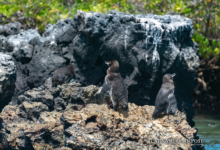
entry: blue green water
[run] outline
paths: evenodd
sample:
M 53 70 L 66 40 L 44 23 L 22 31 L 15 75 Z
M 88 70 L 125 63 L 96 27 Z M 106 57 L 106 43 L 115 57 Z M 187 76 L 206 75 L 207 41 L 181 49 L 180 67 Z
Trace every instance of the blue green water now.
M 203 145 L 204 144 L 206 149 L 209 150 L 220 150 L 220 111 L 204 111 L 199 110 L 195 111 L 195 116 L 193 120 L 195 121 L 195 127 L 193 127 L 198 129 L 198 133 L 197 133 L 203 141 Z

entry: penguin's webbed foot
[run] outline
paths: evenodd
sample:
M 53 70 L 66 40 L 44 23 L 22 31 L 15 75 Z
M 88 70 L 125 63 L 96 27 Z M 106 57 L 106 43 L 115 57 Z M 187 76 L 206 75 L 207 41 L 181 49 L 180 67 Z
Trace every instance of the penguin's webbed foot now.
M 129 116 L 128 112 L 128 108 L 118 108 L 118 110 L 116 110 L 126 118 Z
M 158 112 L 154 112 L 152 116 L 153 119 L 157 119 L 160 115 L 160 113 Z
M 167 110 L 167 114 L 174 115 L 176 111 L 177 110 L 169 109 Z
M 112 108 L 113 110 L 119 112 L 119 114 L 122 114 L 126 119 L 129 115 L 128 114 L 128 108 L 120 108 L 117 106 L 116 106 Z
M 114 108 L 112 104 L 107 102 L 107 105 L 109 109 L 113 109 L 114 111 L 113 107 Z
M 71 77 L 67 79 L 64 83 L 64 84 L 73 82 L 75 80 Z
M 176 116 L 175 115 L 175 113 L 171 112 L 169 112 L 168 115 Z

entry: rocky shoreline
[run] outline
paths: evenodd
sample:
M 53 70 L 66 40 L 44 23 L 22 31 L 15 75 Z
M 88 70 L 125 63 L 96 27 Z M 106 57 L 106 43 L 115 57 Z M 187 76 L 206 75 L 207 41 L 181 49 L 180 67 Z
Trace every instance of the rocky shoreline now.
M 155 120 L 151 118 L 155 107 L 146 105 L 142 106 L 138 106 L 133 103 L 129 103 L 129 116 L 125 118 L 117 112 L 107 107 L 106 102 L 102 102 L 98 95 L 99 88 L 93 85 L 86 87 L 74 82 L 56 87 L 51 87 L 51 79 L 48 79 L 46 83 L 42 86 L 28 91 L 18 97 L 19 105 L 16 106 L 8 105 L 4 108 L 0 115 L 1 125 L 2 123 L 1 133 L 5 133 L 10 149 L 15 149 L 19 150 L 26 149 L 35 149 L 39 150 L 48 149 L 64 150 L 77 149 L 119 149 L 123 150 L 128 149 L 182 149 L 186 150 L 191 149 L 205 149 L 203 145 L 196 144 L 192 144 L 190 140 L 200 141 L 201 139 L 196 135 L 197 131 L 188 124 L 185 115 L 178 110 L 175 117 L 171 115 L 169 119 L 165 116 Z M 188 144 L 186 140 L 190 141 Z
M 164 140 L 200 140 L 196 133 L 193 120 L 194 112 L 192 106 L 192 93 L 197 81 L 199 62 L 198 45 L 191 38 L 193 34 L 193 25 L 191 20 L 177 15 L 168 15 L 162 16 L 149 14 L 145 15 L 132 15 L 110 10 L 109 14 L 79 12 L 74 17 L 59 21 L 54 25 L 48 25 L 46 31 L 41 35 L 35 29 L 25 30 L 23 25 L 18 22 L 10 23 L 0 27 L 0 110 L 2 109 L 0 116 L 0 124 L 1 134 L 6 136 L 10 148 L 19 150 L 26 149 L 120 149 L 165 149 L 169 148 L 180 149 L 204 149 L 203 145 L 180 142 L 170 144 L 168 143 L 163 144 L 157 141 Z M 103 83 L 107 67 L 103 62 L 110 59 L 117 59 L 120 65 L 120 73 L 128 88 L 129 106 L 129 117 L 125 118 L 120 114 L 107 107 L 106 103 L 110 103 L 107 95 L 105 102 L 101 101 L 98 91 Z M 178 108 L 177 115 L 169 119 L 165 116 L 155 120 L 151 118 L 154 108 L 154 103 L 156 95 L 162 83 L 162 76 L 167 73 L 177 73 L 174 79 L 175 87 L 175 96 L 177 100 Z M 75 70 L 75 77 L 74 82 L 61 85 L 57 87 L 52 87 L 51 78 L 54 71 L 58 68 L 65 66 L 74 62 Z
M 199 62 L 198 45 L 192 41 L 193 29 L 193 25 L 191 20 L 177 15 L 166 15 L 162 16 L 149 14 L 147 15 L 137 15 L 127 14 L 115 11 L 111 11 L 107 14 L 95 13 L 89 13 L 78 11 L 78 14 L 72 19 L 70 18 L 58 21 L 55 25 L 48 25 L 42 36 L 35 30 L 31 29 L 27 30 L 18 22 L 8 24 L 0 27 L 0 55 L 8 55 L 8 57 L 13 57 L 14 64 L 7 64 L 7 67 L 16 67 L 16 72 L 12 76 L 11 85 L 3 84 L 3 89 L 10 89 L 9 94 L 3 90 L 0 91 L 0 97 L 9 97 L 6 99 L 0 99 L 2 109 L 11 100 L 13 104 L 17 104 L 17 98 L 25 92 L 29 90 L 43 85 L 46 79 L 52 76 L 54 70 L 74 62 L 76 75 L 75 81 L 85 86 L 94 85 L 101 86 L 105 76 L 107 67 L 103 62 L 110 59 L 115 59 L 119 61 L 121 75 L 125 82 L 128 88 L 129 98 L 129 102 L 134 103 L 141 106 L 146 105 L 154 105 L 156 95 L 161 85 L 163 75 L 167 73 L 177 73 L 174 80 L 175 86 L 175 96 L 178 101 L 178 109 L 187 115 L 187 120 L 192 127 L 194 124 L 193 120 L 194 112 L 192 106 L 192 93 L 197 81 Z

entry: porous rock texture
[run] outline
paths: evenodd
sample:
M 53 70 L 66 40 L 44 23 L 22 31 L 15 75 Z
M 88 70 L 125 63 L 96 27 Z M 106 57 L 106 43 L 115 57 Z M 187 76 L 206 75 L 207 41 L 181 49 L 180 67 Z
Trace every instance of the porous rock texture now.
M 138 105 L 154 105 L 156 95 L 161 85 L 163 75 L 167 73 L 175 73 L 177 74 L 174 80 L 175 84 L 175 95 L 178 102 L 178 109 L 187 115 L 187 121 L 193 126 L 194 124 L 192 120 L 194 113 L 192 107 L 192 93 L 195 85 L 199 63 L 198 50 L 198 45 L 192 41 L 193 29 L 193 25 L 191 20 L 177 15 L 167 15 L 161 16 L 149 14 L 147 15 L 136 15 L 126 14 L 115 11 L 111 11 L 107 14 L 95 13 L 88 13 L 80 11 L 74 17 L 59 21 L 54 25 L 49 24 L 41 37 L 36 30 L 29 30 L 5 37 L 1 45 L 1 51 L 13 55 L 17 68 L 16 88 L 13 98 L 13 103 L 16 103 L 16 98 L 27 90 L 38 87 L 44 83 L 47 78 L 51 76 L 55 69 L 66 65 L 70 63 L 75 63 L 76 81 L 85 86 L 93 84 L 99 86 L 103 83 L 107 68 L 103 61 L 111 59 L 117 59 L 120 65 L 120 69 L 121 75 L 128 87 L 129 95 L 129 101 Z
M 0 52 L 0 111 L 3 107 L 3 106 L 9 103 L 13 95 L 15 87 L 16 73 L 16 67 L 13 60 L 12 56 L 5 54 L 4 54 Z
M 151 117 L 155 107 L 146 105 L 142 106 L 138 106 L 133 103 L 129 103 L 129 116 L 125 118 L 117 112 L 108 108 L 106 104 L 99 98 L 98 94 L 100 88 L 93 85 L 86 87 L 74 82 L 56 87 L 50 87 L 51 83 L 49 78 L 44 85 L 26 92 L 18 97 L 19 105 L 15 106 L 11 105 L 7 105 L 0 114 L 0 131 L 5 134 L 9 145 L 9 148 L 17 150 L 21 150 L 25 149 L 32 150 L 34 149 L 39 150 L 47 149 L 66 150 L 76 149 L 83 150 L 89 150 L 94 149 L 101 150 L 112 150 L 116 149 L 125 150 L 135 150 L 160 149 L 164 150 L 171 149 L 184 149 L 182 150 L 196 149 L 200 150 L 205 149 L 203 145 L 197 145 L 185 142 L 183 141 L 189 139 L 199 140 L 199 138 L 196 134 L 197 131 L 187 123 L 185 114 L 177 110 L 176 115 L 169 118 L 165 116 L 155 120 Z M 164 142 L 159 143 L 159 140 L 177 140 L 181 142 Z

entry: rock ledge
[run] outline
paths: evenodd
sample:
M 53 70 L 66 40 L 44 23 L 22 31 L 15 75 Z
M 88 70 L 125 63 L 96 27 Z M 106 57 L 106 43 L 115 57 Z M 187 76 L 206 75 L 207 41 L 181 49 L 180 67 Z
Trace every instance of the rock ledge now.
M 178 111 L 176 116 L 170 116 L 170 119 L 166 116 L 155 120 L 151 117 L 155 107 L 146 105 L 142 106 L 138 106 L 132 103 L 129 103 L 129 117 L 125 118 L 117 112 L 108 108 L 106 104 L 102 104 L 97 95 L 99 88 L 93 85 L 87 87 L 83 87 L 79 84 L 74 82 L 56 87 L 50 87 L 50 82 L 46 82 L 44 86 L 27 91 L 24 95 L 18 97 L 20 105 L 16 106 L 7 105 L 0 115 L 0 127 L 3 134 L 5 132 L 10 148 L 19 150 L 24 149 L 35 149 L 39 150 L 48 149 L 64 150 L 79 149 L 111 149 L 131 149 L 135 150 L 152 149 L 204 149 L 203 145 L 194 145 L 190 143 L 187 144 L 183 142 L 169 143 L 159 143 L 158 140 L 186 140 L 195 139 L 199 140 L 195 129 L 190 127 L 186 120 L 186 115 Z M 93 104 L 92 103 L 94 102 L 101 104 Z

